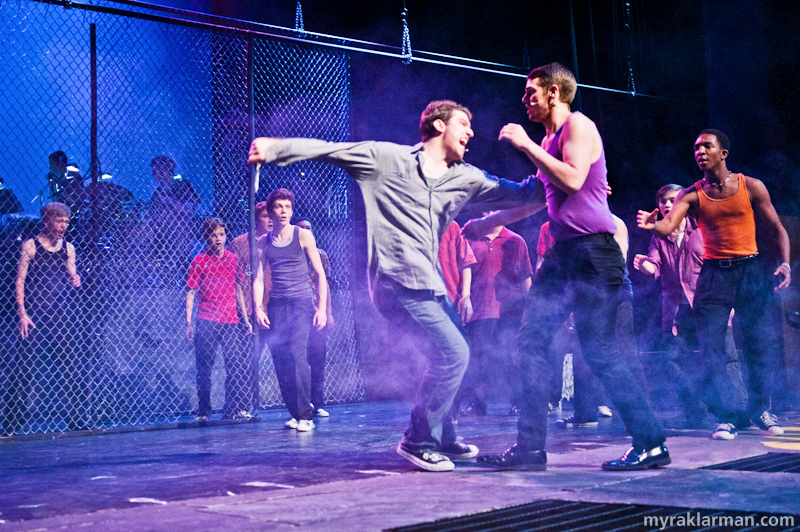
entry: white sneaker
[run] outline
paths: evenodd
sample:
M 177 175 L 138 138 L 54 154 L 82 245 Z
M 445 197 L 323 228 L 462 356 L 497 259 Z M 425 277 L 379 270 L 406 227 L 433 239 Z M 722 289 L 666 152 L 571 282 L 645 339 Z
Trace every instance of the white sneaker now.
M 298 420 L 296 430 L 299 432 L 308 432 L 313 430 L 315 426 L 313 421 L 309 420 Z
M 613 416 L 612 412 L 609 407 L 604 405 L 601 405 L 597 407 L 597 416 L 600 417 L 609 418 Z
M 776 416 L 766 411 L 765 411 L 757 418 L 749 420 L 759 428 L 764 435 L 771 436 L 779 436 L 784 434 L 784 430 L 780 425 Z
M 292 418 L 284 424 L 284 427 L 288 429 L 297 429 L 298 427 L 298 421 L 294 418 Z
M 736 429 L 734 425 L 730 423 L 723 423 L 718 425 L 715 431 L 712 435 L 712 439 L 717 440 L 730 440 L 734 439 L 737 433 Z
M 321 408 L 315 412 L 315 415 L 318 417 L 326 418 L 330 416 L 330 414 L 325 410 Z

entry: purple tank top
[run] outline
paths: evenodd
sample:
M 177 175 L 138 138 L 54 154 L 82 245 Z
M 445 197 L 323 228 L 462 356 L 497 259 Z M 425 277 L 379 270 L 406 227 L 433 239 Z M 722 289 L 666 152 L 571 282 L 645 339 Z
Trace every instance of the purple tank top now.
M 597 161 L 591 165 L 585 182 L 579 191 L 571 195 L 550 184 L 546 176 L 539 172 L 539 177 L 545 185 L 548 213 L 551 219 L 550 230 L 553 240 L 559 241 L 592 234 L 603 233 L 615 234 L 616 228 L 607 201 L 607 172 L 604 148 Z M 557 144 L 563 128 L 562 124 L 549 147 L 547 152 L 560 161 L 563 160 Z

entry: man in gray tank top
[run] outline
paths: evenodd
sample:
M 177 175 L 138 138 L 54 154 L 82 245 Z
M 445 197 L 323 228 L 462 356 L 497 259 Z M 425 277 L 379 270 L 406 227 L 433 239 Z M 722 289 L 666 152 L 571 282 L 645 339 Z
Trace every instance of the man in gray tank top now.
M 324 329 L 327 320 L 328 286 L 313 235 L 310 231 L 290 224 L 293 211 L 294 193 L 281 187 L 271 193 L 267 200 L 267 210 L 273 223 L 273 229 L 257 241 L 258 264 L 253 283 L 253 296 L 256 321 L 270 348 L 282 396 L 292 417 L 284 426 L 305 433 L 314 429 L 313 412 L 311 405 L 311 383 L 310 368 L 307 357 L 307 348 L 309 333 L 312 326 L 317 330 Z M 315 310 L 312 290 L 309 281 L 309 263 L 319 278 L 319 304 Z M 264 272 L 267 265 L 271 272 L 271 283 L 266 313 L 262 305 L 264 294 Z

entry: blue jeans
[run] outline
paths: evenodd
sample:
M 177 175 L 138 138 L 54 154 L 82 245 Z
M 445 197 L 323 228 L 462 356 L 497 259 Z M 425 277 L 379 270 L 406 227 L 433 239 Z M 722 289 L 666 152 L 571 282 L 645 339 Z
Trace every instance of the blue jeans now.
M 737 426 L 749 427 L 749 419 L 757 416 L 769 408 L 771 371 L 769 366 L 777 362 L 780 351 L 777 334 L 770 310 L 771 301 L 773 297 L 773 285 L 760 260 L 756 259 L 724 268 L 719 266 L 718 261 L 708 260 L 704 262 L 698 279 L 694 302 L 694 308 L 701 353 L 702 375 L 707 377 L 705 386 L 711 386 L 720 405 L 718 416 L 720 423 L 732 423 Z M 726 348 L 726 337 L 728 317 L 733 307 L 743 338 L 743 362 L 746 368 L 748 397 L 746 409 L 742 410 L 740 394 L 736 393 L 736 385 L 727 368 L 730 358 Z
M 435 296 L 432 291 L 408 289 L 390 280 L 379 280 L 374 289 L 374 301 L 377 308 L 390 323 L 390 331 L 413 335 L 415 344 L 429 361 L 414 402 L 410 424 L 402 440 L 402 445 L 412 451 L 437 450 L 441 447 L 455 442 L 455 430 L 453 424 L 453 408 L 454 400 L 469 362 L 469 347 L 454 306 L 447 296 Z
M 588 366 L 605 387 L 618 410 L 637 449 L 656 447 L 665 441 L 665 437 L 640 387 L 630 371 L 628 361 L 618 354 L 615 344 L 615 333 L 619 291 L 624 275 L 624 262 L 619 247 L 611 235 L 603 233 L 557 242 L 545 256 L 543 263 L 534 280 L 519 339 L 522 366 L 521 370 L 525 399 L 518 424 L 518 445 L 525 450 L 543 450 L 545 446 L 547 426 L 549 374 L 554 369 L 547 361 L 548 348 L 556 332 L 572 310 L 583 356 Z
M 270 329 L 261 330 L 266 339 L 273 358 L 276 374 L 284 401 L 292 417 L 298 420 L 311 420 L 313 416 L 311 405 L 311 379 L 307 353 L 307 346 L 314 313 L 314 306 L 311 298 L 270 298 L 267 311 L 270 322 Z

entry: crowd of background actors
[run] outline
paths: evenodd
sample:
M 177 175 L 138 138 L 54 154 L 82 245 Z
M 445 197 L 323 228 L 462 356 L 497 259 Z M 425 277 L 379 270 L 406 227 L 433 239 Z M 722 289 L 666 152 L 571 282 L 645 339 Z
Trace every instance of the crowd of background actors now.
M 439 251 L 439 261 L 450 299 L 456 306 L 471 344 L 471 362 L 455 403 L 463 415 L 486 415 L 490 399 L 506 401 L 510 414 L 517 414 L 521 391 L 515 369 L 519 364 L 516 337 L 534 270 L 524 238 L 499 224 L 480 238 L 466 239 L 455 221 L 444 234 Z M 203 222 L 203 239 L 208 247 L 194 258 L 188 272 L 186 308 L 186 337 L 195 344 L 198 398 L 197 421 L 206 421 L 211 415 L 211 375 L 218 345 L 222 347 L 226 375 L 223 419 L 252 419 L 259 395 L 258 354 L 252 355 L 253 282 L 248 235 L 244 234 L 227 243 L 226 225 L 220 219 L 210 218 Z M 24 350 L 50 350 L 71 388 L 67 426 L 72 430 L 88 428 L 81 381 L 71 359 L 66 300 L 66 292 L 81 285 L 75 269 L 75 247 L 62 244 L 70 218 L 92 199 L 99 202 L 94 213 L 104 212 L 102 228 L 107 231 L 122 202 L 133 198 L 129 191 L 110 182 L 90 191 L 74 166 L 68 166 L 65 152 L 57 151 L 49 157 L 48 187 L 55 202 L 42 207 L 43 232 L 23 246 L 17 296 Z M 720 404 L 708 392 L 708 374 L 697 370 L 691 360 L 699 342 L 691 305 L 703 260 L 703 240 L 695 220 L 687 217 L 669 237 L 653 236 L 647 254 L 636 254 L 631 266 L 662 281 L 662 335 L 666 367 L 682 407 L 687 428 L 701 427 L 707 410 L 715 414 Z M 324 409 L 324 375 L 327 332 L 333 325 L 329 292 L 330 267 L 327 253 L 314 247 L 322 263 L 325 302 L 320 307 L 320 276 L 306 251 L 302 263 L 305 290 L 301 295 L 327 314 L 327 323 L 302 333 L 303 357 L 292 351 L 275 365 L 281 390 L 292 417 L 285 426 L 301 430 L 313 430 L 312 417 L 329 415 Z M 153 264 L 163 277 L 178 280 L 185 278 L 185 258 L 192 245 L 193 212 L 200 201 L 190 182 L 175 175 L 175 161 L 162 155 L 150 161 L 157 187 L 151 198 L 149 210 L 154 229 Z M 561 401 L 563 355 L 571 353 L 574 379 L 574 414 L 556 421 L 556 427 L 597 427 L 599 417 L 612 416 L 604 391 L 583 360 L 572 322 L 568 320 L 551 355 L 554 367 L 550 402 L 554 409 Z M 626 272 L 626 289 L 621 291 L 617 333 L 618 345 L 643 389 L 649 386 L 636 352 L 632 318 L 632 289 Z M 7 393 L 4 434 L 14 433 L 24 424 L 26 388 L 30 386 L 30 369 L 19 371 Z M 726 336 L 726 370 L 732 383 L 733 401 L 741 411 L 747 403 L 747 392 L 731 330 L 732 312 Z M 269 200 L 256 206 L 256 237 L 267 246 L 278 214 L 270 211 Z M 657 191 L 656 200 L 661 216 L 667 217 L 682 187 L 670 183 Z M 272 285 L 270 264 L 260 270 L 261 310 L 267 313 Z M 537 271 L 553 242 L 546 222 L 541 228 L 537 248 Z M 628 259 L 627 227 L 616 217 L 618 244 Z M 295 196 L 282 189 L 277 200 L 288 204 L 290 220 Z M 311 220 L 299 219 L 294 224 L 313 235 Z M 196 321 L 193 313 L 195 300 L 199 303 Z M 260 344 L 272 344 L 267 333 Z M 22 357 L 15 365 L 23 369 Z
M 259 403 L 259 353 L 252 353 L 253 305 L 249 242 L 247 233 L 233 239 L 226 248 L 227 228 L 222 219 L 208 218 L 203 221 L 201 252 L 197 253 L 194 235 L 195 209 L 201 202 L 190 181 L 175 175 L 175 161 L 159 155 L 151 161 L 152 173 L 157 185 L 149 203 L 147 223 L 152 227 L 152 239 L 148 242 L 147 258 L 153 277 L 161 286 L 186 286 L 186 338 L 195 344 L 198 399 L 197 421 L 206 421 L 211 414 L 211 376 L 218 346 L 222 347 L 225 370 L 225 401 L 222 413 L 224 419 L 252 419 Z M 62 403 L 61 417 L 68 430 L 84 430 L 92 426 L 88 397 L 88 368 L 76 325 L 80 321 L 74 297 L 82 282 L 76 266 L 76 248 L 72 241 L 82 236 L 73 231 L 80 216 L 102 216 L 105 235 L 113 234 L 123 202 L 133 198 L 125 188 L 106 181 L 93 190 L 84 184 L 76 165 L 68 164 L 65 152 L 57 151 L 49 156 L 48 188 L 52 201 L 41 206 L 41 232 L 23 243 L 20 252 L 15 287 L 19 340 L 4 365 L 9 378 L 0 425 L 4 436 L 16 433 L 33 417 L 27 407 L 38 356 L 53 361 Z M 303 264 L 308 304 L 320 308 L 320 284 L 325 284 L 323 307 L 327 316 L 326 325 L 307 332 L 307 364 L 299 370 L 307 391 L 310 415 L 326 417 L 324 383 L 328 332 L 334 325 L 327 282 L 331 274 L 327 252 L 318 250 L 322 275 Z M 274 226 L 264 201 L 256 205 L 257 239 L 266 236 Z M 277 363 L 279 385 L 284 396 L 293 393 L 293 369 Z M 272 287 L 270 265 L 262 269 L 263 308 L 266 313 Z M 313 234 L 312 222 L 304 217 L 293 222 L 306 233 Z M 260 344 L 266 352 L 270 334 L 263 333 Z

